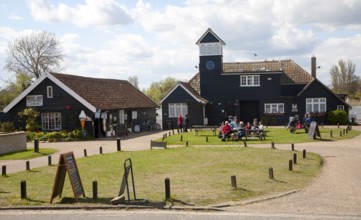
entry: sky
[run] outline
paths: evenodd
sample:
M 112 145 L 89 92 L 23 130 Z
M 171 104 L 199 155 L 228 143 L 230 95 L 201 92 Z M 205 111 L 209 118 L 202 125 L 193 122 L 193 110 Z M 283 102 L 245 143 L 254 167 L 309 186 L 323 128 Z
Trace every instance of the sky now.
M 6 80 L 12 79 L 14 73 L 7 72 L 4 68 L 6 60 L 8 44 L 18 38 L 34 31 L 44 31 L 54 34 L 60 42 L 64 57 L 62 73 L 84 76 L 127 80 L 131 76 L 137 76 L 140 89 L 148 88 L 152 82 L 158 82 L 168 77 L 173 77 L 179 80 L 189 80 L 198 72 L 199 48 L 195 43 L 209 27 L 226 43 L 223 49 L 223 62 L 237 62 L 290 59 L 310 73 L 312 55 L 317 58 L 317 76 L 326 86 L 331 84 L 330 69 L 342 59 L 356 65 L 356 75 L 361 77 L 361 0 L 199 0 L 88 0 L 1 0 L 0 5 L 0 88 Z

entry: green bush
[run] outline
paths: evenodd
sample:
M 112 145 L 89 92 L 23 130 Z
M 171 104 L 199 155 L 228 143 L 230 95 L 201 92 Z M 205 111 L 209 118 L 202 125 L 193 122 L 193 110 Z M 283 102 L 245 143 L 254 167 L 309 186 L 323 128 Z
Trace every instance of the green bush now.
M 278 120 L 274 117 L 270 117 L 265 115 L 263 116 L 261 116 L 260 121 L 262 121 L 263 124 L 267 126 L 270 125 L 276 125 L 277 121 Z
M 2 122 L 4 123 L 0 123 L 0 132 L 8 133 L 13 132 L 16 130 L 14 125 L 13 122 Z
M 40 127 L 40 119 L 39 121 L 40 112 L 33 108 L 25 108 L 23 111 L 18 113 L 19 117 L 25 120 L 26 122 L 26 127 L 25 127 L 27 131 L 37 131 Z
M 64 142 L 80 140 L 84 140 L 81 133 L 81 130 L 77 130 L 69 131 L 62 130 L 62 131 L 42 132 L 27 132 L 27 140 L 29 141 L 33 141 L 34 139 L 38 139 L 39 141 L 58 142 Z M 86 137 L 87 140 L 92 139 L 94 138 L 89 135 L 88 133 Z
M 333 110 L 328 112 L 328 120 L 330 124 L 348 124 L 348 117 L 346 111 L 342 110 Z

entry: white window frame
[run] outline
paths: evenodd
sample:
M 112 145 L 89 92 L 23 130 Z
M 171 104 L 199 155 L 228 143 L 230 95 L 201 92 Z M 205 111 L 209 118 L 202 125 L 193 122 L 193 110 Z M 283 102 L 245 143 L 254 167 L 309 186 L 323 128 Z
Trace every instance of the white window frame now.
M 205 44 L 201 44 L 199 47 L 200 56 L 220 55 L 222 55 L 222 45 L 219 43 L 209 43 Z
M 260 75 L 241 75 L 240 78 L 240 86 L 243 87 L 249 87 L 260 86 Z
M 306 98 L 306 113 L 313 113 L 317 112 L 319 113 L 323 113 L 327 112 L 327 99 L 324 97 L 319 97 L 315 98 Z
M 47 98 L 53 98 L 53 87 L 51 86 L 47 86 Z
M 137 111 L 132 111 L 132 119 L 137 119 Z
M 343 105 L 337 105 L 337 110 L 344 110 L 345 108 L 345 106 Z
M 42 130 L 48 131 L 55 130 L 61 130 L 62 128 L 61 112 L 49 112 L 47 113 L 41 113 L 41 120 Z
M 265 103 L 264 106 L 264 113 L 266 114 L 279 113 L 283 113 L 285 112 L 284 103 Z
M 180 113 L 182 116 L 186 116 L 184 115 L 188 114 L 188 107 L 187 103 L 169 103 L 168 106 L 168 114 L 169 118 L 175 118 L 179 116 Z

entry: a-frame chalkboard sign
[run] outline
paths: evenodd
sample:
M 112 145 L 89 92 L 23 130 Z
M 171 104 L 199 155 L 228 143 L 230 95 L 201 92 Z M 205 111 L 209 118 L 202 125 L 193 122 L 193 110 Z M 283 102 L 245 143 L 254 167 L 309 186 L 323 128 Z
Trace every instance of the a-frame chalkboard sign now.
M 69 153 L 61 154 L 60 156 L 56 175 L 55 180 L 53 187 L 50 203 L 52 203 L 53 199 L 58 196 L 61 197 L 63 189 L 66 173 L 67 171 L 70 180 L 73 191 L 76 201 L 78 201 L 78 197 L 82 195 L 85 197 L 85 195 L 83 187 L 78 169 L 73 152 L 67 152 Z

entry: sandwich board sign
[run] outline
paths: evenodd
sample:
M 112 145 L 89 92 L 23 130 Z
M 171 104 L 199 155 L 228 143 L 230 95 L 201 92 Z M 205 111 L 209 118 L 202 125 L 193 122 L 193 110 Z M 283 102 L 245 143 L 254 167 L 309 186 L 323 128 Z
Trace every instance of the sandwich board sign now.
M 312 139 L 315 139 L 317 135 L 320 139 L 321 137 L 320 132 L 317 122 L 313 121 L 310 124 L 310 125 L 308 133 L 308 137 Z
M 78 201 L 78 199 L 82 194 L 84 198 L 86 196 L 85 195 L 83 187 L 78 169 L 75 158 L 73 152 L 67 152 L 69 153 L 61 154 L 60 156 L 58 165 L 55 179 L 52 192 L 50 203 L 52 203 L 53 199 L 58 196 L 61 197 L 65 179 L 67 172 L 69 178 L 76 201 Z

